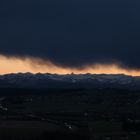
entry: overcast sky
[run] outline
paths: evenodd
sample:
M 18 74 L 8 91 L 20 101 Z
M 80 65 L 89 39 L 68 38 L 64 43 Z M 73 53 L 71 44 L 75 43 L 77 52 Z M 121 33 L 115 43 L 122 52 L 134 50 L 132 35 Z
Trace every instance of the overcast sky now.
M 0 54 L 11 56 L 16 56 L 21 57 L 30 56 L 42 58 L 44 60 L 48 60 L 55 64 L 63 66 L 72 67 L 79 67 L 84 65 L 88 65 L 96 63 L 104 64 L 121 63 L 122 67 L 133 68 L 140 68 L 140 1 L 136 0 L 4 0 L 0 2 Z

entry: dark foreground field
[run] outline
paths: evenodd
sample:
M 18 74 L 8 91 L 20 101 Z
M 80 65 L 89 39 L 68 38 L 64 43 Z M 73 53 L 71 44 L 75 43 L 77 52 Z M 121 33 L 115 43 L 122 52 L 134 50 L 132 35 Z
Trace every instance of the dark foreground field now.
M 0 89 L 0 140 L 79 140 L 140 140 L 140 91 L 131 91 L 111 89 L 62 89 Z
M 46 122 L 36 121 L 21 121 L 9 120 L 7 121 L 1 121 L 0 124 L 0 139 L 5 140 L 55 140 L 59 139 L 66 140 L 74 140 L 79 139 L 84 140 L 89 139 L 88 136 L 89 135 L 81 134 L 77 131 L 76 133 L 74 132 L 68 131 L 66 127 L 65 130 L 63 127 L 58 125 Z

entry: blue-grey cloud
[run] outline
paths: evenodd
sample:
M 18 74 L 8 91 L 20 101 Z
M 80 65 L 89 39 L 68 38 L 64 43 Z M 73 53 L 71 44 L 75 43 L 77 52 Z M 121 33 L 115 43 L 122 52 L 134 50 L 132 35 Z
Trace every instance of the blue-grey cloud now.
M 17 0 L 6 0 L 0 2 L 0 53 L 5 55 L 12 56 L 21 56 L 19 57 L 30 56 L 39 57 L 45 60 L 49 60 L 56 64 L 64 66 L 77 67 L 88 64 L 101 63 L 108 63 L 121 62 L 125 67 L 134 68 L 140 68 L 140 62 L 139 64 L 140 56 L 140 15 L 139 17 L 140 9 L 140 2 L 137 0 L 114 0 L 116 1 L 108 0 L 66 0 Z

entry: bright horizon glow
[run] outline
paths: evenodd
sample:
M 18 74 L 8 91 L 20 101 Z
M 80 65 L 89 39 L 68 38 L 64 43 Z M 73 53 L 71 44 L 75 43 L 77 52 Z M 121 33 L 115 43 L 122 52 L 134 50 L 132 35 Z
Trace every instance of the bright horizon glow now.
M 0 73 L 1 75 L 5 74 L 14 73 L 20 73 L 18 72 L 24 73 L 28 72 L 35 73 L 44 73 L 61 74 L 72 74 L 70 73 L 79 74 L 84 74 L 88 73 L 95 74 L 122 74 L 134 76 L 140 76 L 140 70 L 130 70 L 123 68 L 120 67 L 116 64 L 97 64 L 83 67 L 82 69 L 70 68 L 66 68 L 59 66 L 57 66 L 48 61 L 44 61 L 38 58 L 35 58 L 27 57 L 23 59 L 14 57 L 8 57 L 1 55 L 0 56 Z

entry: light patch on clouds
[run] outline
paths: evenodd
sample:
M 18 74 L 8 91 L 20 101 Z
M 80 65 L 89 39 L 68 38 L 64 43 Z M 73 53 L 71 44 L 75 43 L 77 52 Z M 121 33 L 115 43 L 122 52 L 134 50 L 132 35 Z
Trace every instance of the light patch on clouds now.
M 129 70 L 125 68 L 121 68 L 119 65 L 115 64 L 100 64 L 88 65 L 81 68 L 72 68 L 57 66 L 55 65 L 49 61 L 43 61 L 43 60 L 39 58 L 29 57 L 22 58 L 12 57 L 8 57 L 1 55 L 0 56 L 0 74 L 18 73 L 20 72 L 24 73 L 28 72 L 35 73 L 50 73 L 55 74 L 53 73 L 60 74 L 71 74 L 69 73 L 82 74 L 88 73 L 95 74 L 123 74 L 135 76 L 140 76 L 140 70 L 132 70 L 134 69 Z

